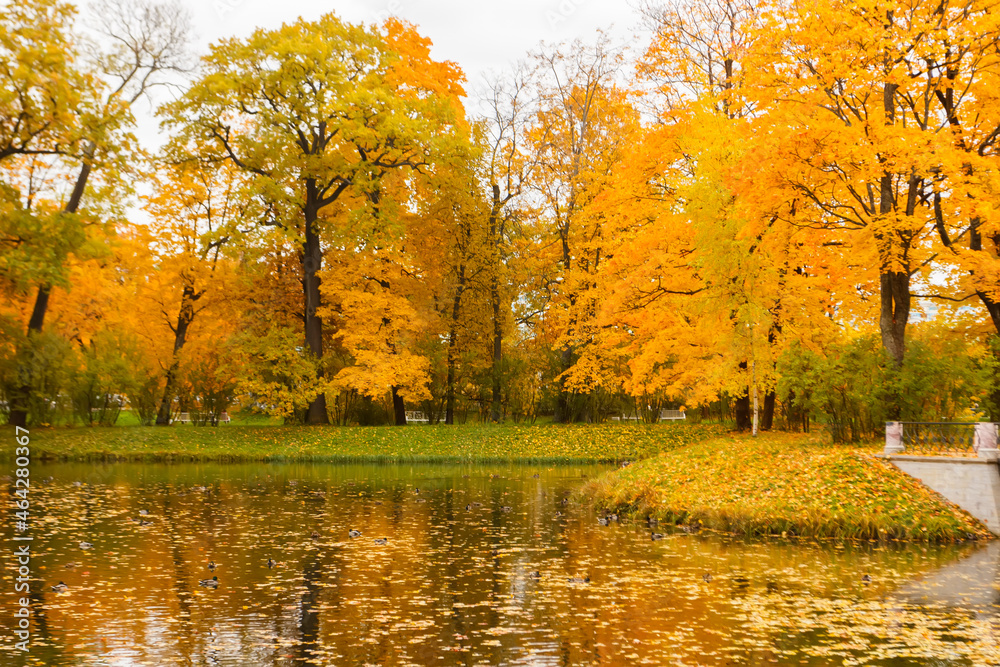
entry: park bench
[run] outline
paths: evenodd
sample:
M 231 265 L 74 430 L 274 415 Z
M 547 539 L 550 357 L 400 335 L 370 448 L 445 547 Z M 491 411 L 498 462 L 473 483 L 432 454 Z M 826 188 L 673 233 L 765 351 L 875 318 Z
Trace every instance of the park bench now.
M 682 410 L 673 410 L 663 409 L 660 413 L 660 420 L 686 420 L 685 412 Z
M 191 423 L 190 413 L 186 412 L 181 412 L 177 418 L 174 421 L 178 423 Z
M 224 411 L 219 414 L 217 421 L 219 423 L 229 423 L 231 420 L 229 415 L 227 411 Z
M 429 423 L 429 420 L 426 416 L 422 411 L 406 411 L 406 422 L 418 422 Z

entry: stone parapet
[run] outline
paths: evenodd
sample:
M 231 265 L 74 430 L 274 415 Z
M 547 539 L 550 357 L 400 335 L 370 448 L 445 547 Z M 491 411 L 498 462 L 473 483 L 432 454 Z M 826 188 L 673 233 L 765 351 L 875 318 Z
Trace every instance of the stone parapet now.
M 984 523 L 993 534 L 1000 536 L 1000 473 L 996 459 L 937 456 L 896 455 L 881 456 L 902 471 L 918 480 L 931 489 Z

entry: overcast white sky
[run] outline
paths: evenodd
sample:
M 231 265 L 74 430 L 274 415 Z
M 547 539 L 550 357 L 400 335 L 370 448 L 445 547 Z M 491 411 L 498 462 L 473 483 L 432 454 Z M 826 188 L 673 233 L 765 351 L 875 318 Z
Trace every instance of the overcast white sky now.
M 275 27 L 301 18 L 312 19 L 331 11 L 350 23 L 379 23 L 390 15 L 399 16 L 418 26 L 420 33 L 432 40 L 434 59 L 456 61 L 466 73 L 470 112 L 475 106 L 476 94 L 488 72 L 501 72 L 510 67 L 543 41 L 552 44 L 574 40 L 595 41 L 599 29 L 604 30 L 617 44 L 636 44 L 639 16 L 626 0 L 496 0 L 490 2 L 453 0 L 336 0 L 332 3 L 307 0 L 180 0 L 192 15 L 198 53 L 206 53 L 208 45 L 226 37 L 246 36 L 259 27 Z M 158 143 L 157 122 L 140 106 L 136 111 L 140 138 L 151 149 Z
M 201 44 L 205 45 L 222 37 L 248 35 L 253 29 L 263 26 L 272 27 L 301 18 L 312 19 L 331 11 L 349 22 L 380 22 L 390 15 L 399 16 L 417 25 L 422 33 L 433 41 L 435 58 L 456 61 L 462 66 L 471 82 L 488 69 L 499 69 L 521 57 L 542 40 L 552 43 L 580 38 L 592 39 L 597 29 L 613 29 L 612 33 L 622 41 L 628 39 L 639 18 L 625 0 L 492 0 L 488 2 L 469 0 L 339 0 L 330 3 L 307 0 L 182 0 L 192 13 Z

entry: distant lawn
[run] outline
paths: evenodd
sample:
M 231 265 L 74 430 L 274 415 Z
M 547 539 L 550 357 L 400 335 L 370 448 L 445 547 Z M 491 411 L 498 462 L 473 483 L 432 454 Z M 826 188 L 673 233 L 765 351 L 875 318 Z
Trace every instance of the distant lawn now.
M 279 425 L 282 423 L 281 419 L 264 414 L 240 413 L 230 413 L 231 419 L 230 425 L 262 426 Z M 122 410 L 114 426 L 124 426 L 131 427 L 140 425 L 140 419 L 130 410 Z
M 949 541 L 990 536 L 978 521 L 893 466 L 873 457 L 879 448 L 859 449 L 829 444 L 818 436 L 769 432 L 755 439 L 747 435 L 726 435 L 675 448 L 624 469 L 613 471 L 588 482 L 581 491 L 603 510 L 657 517 L 665 531 L 673 524 L 701 527 L 748 536 L 774 535 L 852 539 L 892 539 L 926 541 Z
M 211 428 L 186 425 L 155 427 L 34 428 L 31 432 L 32 453 L 37 457 L 68 460 L 91 460 L 318 461 L 364 460 L 373 461 L 492 461 L 499 460 L 589 462 L 634 460 L 717 436 L 723 431 L 719 425 L 667 424 L 549 425 L 489 425 L 369 427 L 243 426 L 232 423 Z

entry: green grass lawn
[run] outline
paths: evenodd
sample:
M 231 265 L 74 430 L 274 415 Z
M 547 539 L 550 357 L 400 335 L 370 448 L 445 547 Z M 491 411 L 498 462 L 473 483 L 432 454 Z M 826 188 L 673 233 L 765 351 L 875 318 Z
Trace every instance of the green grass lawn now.
M 722 432 L 718 425 L 670 424 L 556 425 L 489 425 L 378 427 L 243 426 L 231 424 L 214 427 L 175 425 L 170 427 L 36 428 L 30 431 L 33 456 L 53 459 L 96 460 L 315 461 L 365 460 L 372 461 L 491 461 L 500 460 L 588 462 L 634 460 L 713 437 Z
M 230 425 L 251 426 L 261 426 L 280 425 L 283 421 L 279 418 L 264 414 L 242 413 L 230 413 L 231 420 Z M 123 427 L 140 426 L 140 420 L 138 416 L 130 410 L 126 409 L 121 411 L 114 426 Z
M 874 457 L 878 448 L 854 448 L 830 445 L 818 437 L 768 432 L 755 439 L 745 435 L 725 435 L 669 450 L 625 469 L 613 471 L 589 482 L 580 492 L 604 510 L 655 516 L 665 524 L 696 526 L 749 536 L 774 535 L 852 539 L 884 539 L 949 541 L 990 536 L 980 522 L 891 465 Z

